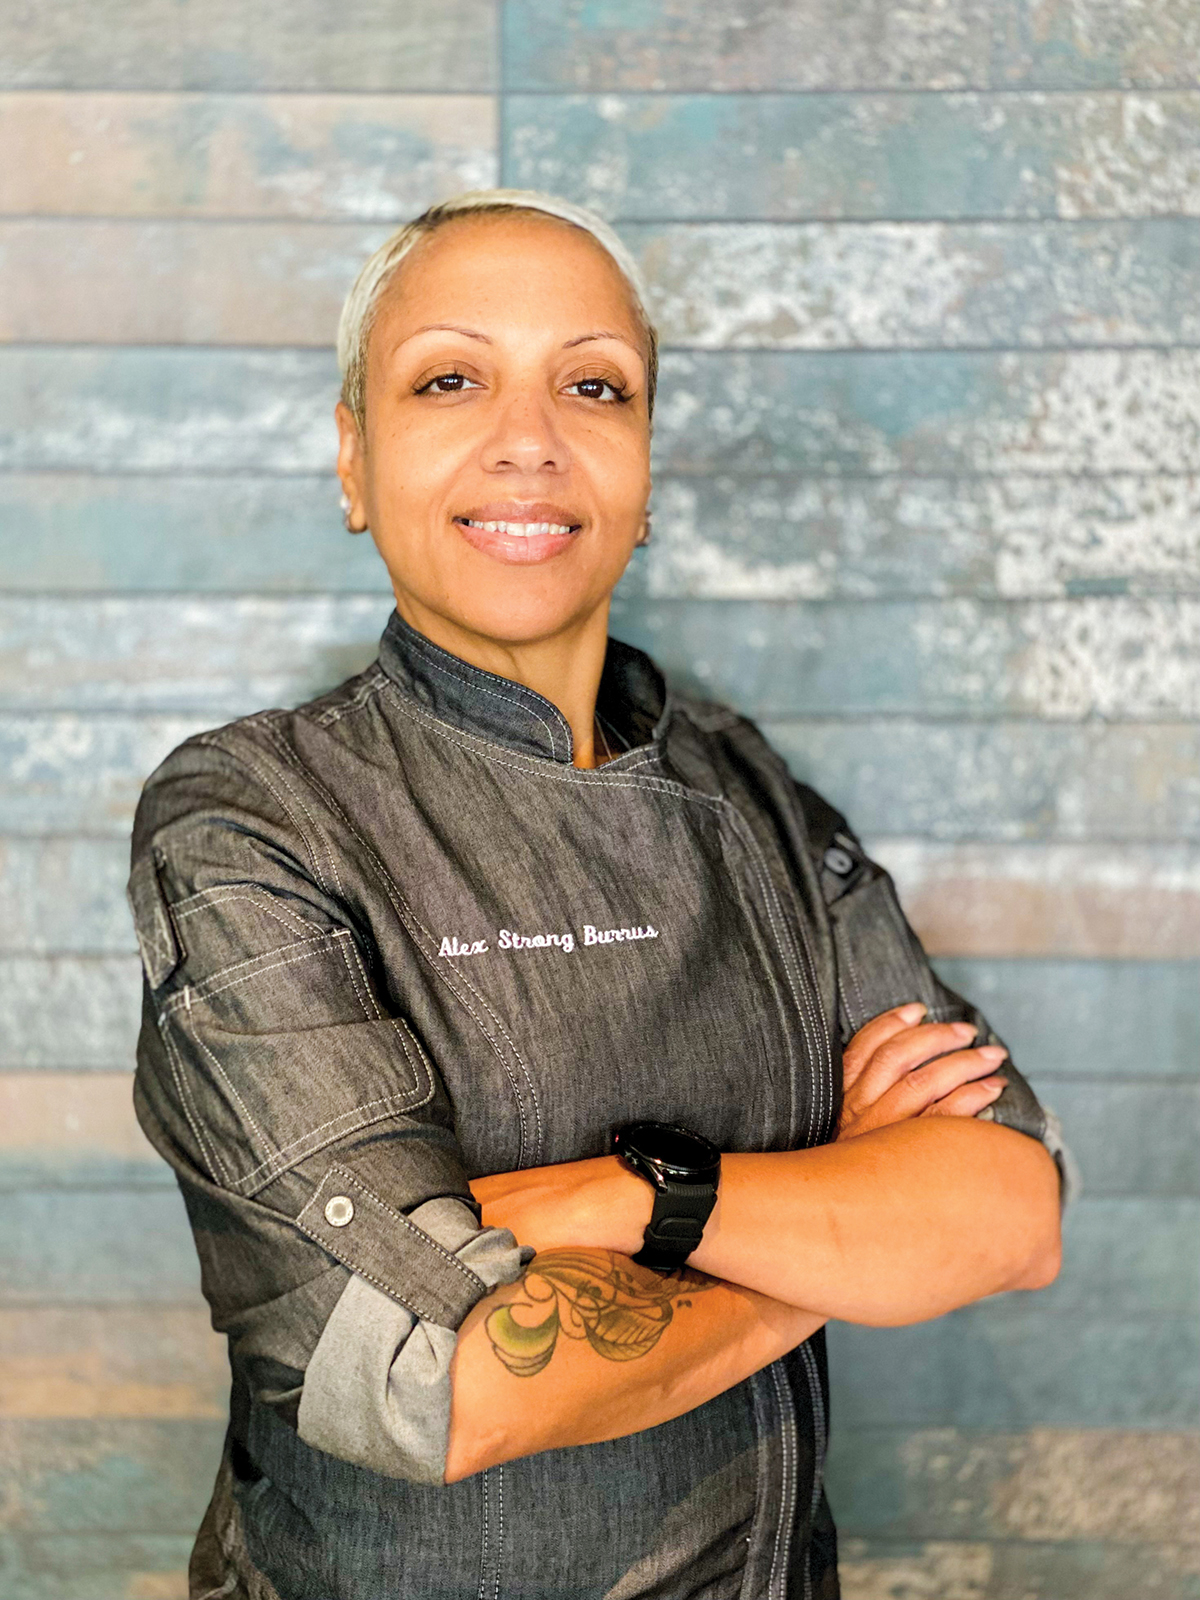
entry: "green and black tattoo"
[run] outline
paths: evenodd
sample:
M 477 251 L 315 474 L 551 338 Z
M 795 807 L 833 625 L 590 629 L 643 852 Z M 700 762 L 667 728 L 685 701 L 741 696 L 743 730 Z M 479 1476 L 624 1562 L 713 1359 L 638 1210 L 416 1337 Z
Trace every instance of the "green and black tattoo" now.
M 497 1358 L 516 1376 L 531 1377 L 543 1370 L 553 1356 L 560 1333 L 567 1338 L 586 1341 L 597 1354 L 610 1361 L 632 1361 L 651 1353 L 679 1308 L 690 1305 L 690 1296 L 711 1286 L 714 1280 L 685 1268 L 665 1275 L 635 1264 L 617 1253 L 587 1250 L 554 1250 L 538 1255 L 518 1280 L 519 1297 L 489 1313 L 485 1326 Z

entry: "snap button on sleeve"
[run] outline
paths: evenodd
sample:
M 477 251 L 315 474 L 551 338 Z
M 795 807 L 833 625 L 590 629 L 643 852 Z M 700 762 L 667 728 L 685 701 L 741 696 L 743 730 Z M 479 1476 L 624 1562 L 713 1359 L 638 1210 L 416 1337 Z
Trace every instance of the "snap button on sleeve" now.
M 353 1218 L 355 1210 L 353 1202 L 347 1195 L 335 1195 L 329 1199 L 324 1208 L 324 1215 L 326 1220 L 331 1226 L 340 1228 L 349 1224 Z

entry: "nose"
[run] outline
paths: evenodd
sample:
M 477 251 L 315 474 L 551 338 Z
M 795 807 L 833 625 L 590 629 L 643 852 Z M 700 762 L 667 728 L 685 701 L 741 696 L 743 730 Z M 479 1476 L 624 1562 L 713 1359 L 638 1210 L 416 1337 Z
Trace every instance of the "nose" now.
M 501 473 L 510 471 L 526 474 L 565 471 L 569 463 L 569 452 L 556 423 L 549 397 L 541 390 L 531 386 L 512 393 L 498 406 L 493 430 L 484 448 L 483 466 L 487 471 Z

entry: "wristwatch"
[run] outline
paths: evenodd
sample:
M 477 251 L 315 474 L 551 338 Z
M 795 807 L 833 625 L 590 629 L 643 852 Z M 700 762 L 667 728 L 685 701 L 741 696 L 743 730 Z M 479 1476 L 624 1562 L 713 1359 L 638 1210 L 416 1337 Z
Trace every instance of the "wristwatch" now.
M 684 1128 L 654 1121 L 638 1121 L 615 1130 L 612 1150 L 636 1173 L 650 1183 L 655 1191 L 652 1216 L 645 1230 L 643 1247 L 632 1260 L 662 1273 L 678 1269 L 699 1244 L 715 1202 L 720 1173 L 720 1150 L 711 1141 Z

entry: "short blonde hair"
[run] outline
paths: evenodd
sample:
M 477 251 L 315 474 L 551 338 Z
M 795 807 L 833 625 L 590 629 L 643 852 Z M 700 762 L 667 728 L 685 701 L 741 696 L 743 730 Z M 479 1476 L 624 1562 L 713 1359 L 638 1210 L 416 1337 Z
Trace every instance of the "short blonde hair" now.
M 652 415 L 658 370 L 658 336 L 645 308 L 645 286 L 633 254 L 606 221 L 590 209 L 539 191 L 498 188 L 465 192 L 438 203 L 395 231 L 363 265 L 344 302 L 338 326 L 337 351 L 342 380 L 341 398 L 353 414 L 361 432 L 365 421 L 366 366 L 369 341 L 382 296 L 405 256 L 424 237 L 446 223 L 464 216 L 533 212 L 555 217 L 589 233 L 612 259 L 627 284 L 647 340 L 647 405 Z

